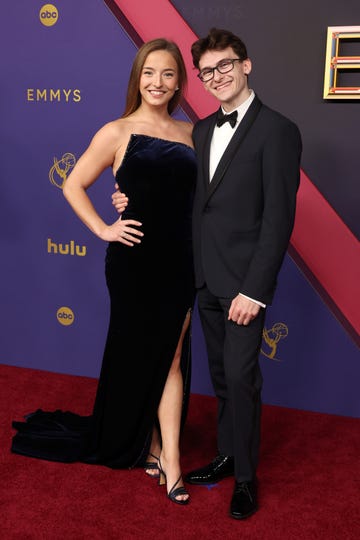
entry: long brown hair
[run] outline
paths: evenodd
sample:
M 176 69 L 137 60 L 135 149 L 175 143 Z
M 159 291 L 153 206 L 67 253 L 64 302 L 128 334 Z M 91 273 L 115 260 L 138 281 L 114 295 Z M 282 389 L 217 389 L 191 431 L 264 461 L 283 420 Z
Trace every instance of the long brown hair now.
M 168 104 L 168 111 L 170 115 L 180 103 L 187 80 L 186 70 L 183 58 L 177 45 L 173 42 L 162 38 L 158 38 L 145 43 L 138 51 L 135 58 L 130 75 L 128 86 L 125 110 L 122 117 L 127 117 L 138 109 L 141 103 L 141 96 L 139 88 L 141 73 L 146 59 L 149 54 L 155 51 L 164 50 L 170 53 L 176 62 L 178 71 L 178 86 L 179 88 L 171 99 Z

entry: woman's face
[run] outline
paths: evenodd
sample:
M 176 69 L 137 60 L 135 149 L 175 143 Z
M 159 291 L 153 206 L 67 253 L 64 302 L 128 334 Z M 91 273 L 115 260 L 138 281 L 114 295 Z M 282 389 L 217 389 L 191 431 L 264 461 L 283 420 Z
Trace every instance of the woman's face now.
M 153 106 L 167 106 L 169 102 L 178 88 L 178 70 L 176 61 L 168 51 L 164 50 L 150 52 L 145 61 L 141 73 L 139 85 L 139 89 L 143 102 Z

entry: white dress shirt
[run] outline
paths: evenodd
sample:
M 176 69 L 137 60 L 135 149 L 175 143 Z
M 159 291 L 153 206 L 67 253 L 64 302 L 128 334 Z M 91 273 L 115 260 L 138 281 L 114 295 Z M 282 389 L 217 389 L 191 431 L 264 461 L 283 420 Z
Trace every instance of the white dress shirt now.
M 229 122 L 225 122 L 221 127 L 215 126 L 211 142 L 210 150 L 209 177 L 211 181 L 220 160 L 231 139 L 255 97 L 253 90 L 250 90 L 250 95 L 240 106 L 235 109 L 238 113 L 236 124 L 234 128 L 232 128 Z M 225 112 L 223 108 L 222 110 L 224 114 L 229 114 L 234 111 Z
M 209 177 L 211 181 L 222 156 L 226 149 L 231 139 L 255 97 L 254 91 L 250 89 L 250 95 L 240 106 L 235 109 L 238 113 L 237 120 L 235 127 L 231 127 L 230 122 L 225 122 L 221 127 L 215 126 L 211 142 L 210 150 L 209 171 Z M 252 301 L 264 308 L 266 307 L 266 305 L 241 293 L 239 294 Z M 234 111 L 226 111 L 222 110 L 224 114 L 230 114 Z

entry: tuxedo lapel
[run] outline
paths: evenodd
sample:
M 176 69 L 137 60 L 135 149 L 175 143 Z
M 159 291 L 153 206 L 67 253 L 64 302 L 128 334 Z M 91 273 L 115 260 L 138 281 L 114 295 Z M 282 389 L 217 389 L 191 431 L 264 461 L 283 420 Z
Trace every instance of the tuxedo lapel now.
M 262 103 L 256 96 L 249 108 L 229 143 L 215 171 L 213 178 L 207 185 L 207 191 L 206 202 L 213 193 L 223 178 L 226 171 L 232 160 L 255 120 L 259 111 L 261 110 Z M 211 138 L 215 123 L 215 119 L 206 144 L 206 152 L 204 152 L 204 163 L 206 157 L 207 167 L 207 178 L 209 182 L 209 162 Z
M 208 127 L 205 136 L 205 143 L 204 143 L 202 164 L 203 170 L 203 177 L 205 184 L 206 191 L 207 190 L 210 182 L 209 173 L 210 149 L 212 136 L 216 121 L 217 114 L 213 114 L 209 119 Z

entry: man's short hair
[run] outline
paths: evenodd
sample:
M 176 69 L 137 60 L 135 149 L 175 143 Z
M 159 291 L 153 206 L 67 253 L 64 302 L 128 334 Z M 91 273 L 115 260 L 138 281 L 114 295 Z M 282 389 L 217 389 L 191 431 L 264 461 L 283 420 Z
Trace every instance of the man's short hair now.
M 191 52 L 195 68 L 199 69 L 199 62 L 204 53 L 209 50 L 225 50 L 228 46 L 232 48 L 234 52 L 242 61 L 248 58 L 246 46 L 240 38 L 231 32 L 223 29 L 211 28 L 208 34 L 205 38 L 201 38 L 194 42 L 191 48 Z

